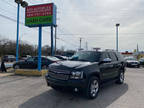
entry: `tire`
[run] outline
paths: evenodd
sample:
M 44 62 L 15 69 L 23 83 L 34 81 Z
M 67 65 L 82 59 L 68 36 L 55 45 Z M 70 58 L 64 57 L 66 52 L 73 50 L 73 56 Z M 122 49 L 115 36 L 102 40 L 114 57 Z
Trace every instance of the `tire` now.
M 115 82 L 118 84 L 123 84 L 124 83 L 125 75 L 124 77 L 124 72 L 120 72 L 119 77 L 118 75 L 118 80 Z
M 15 69 L 20 69 L 20 66 L 19 65 L 15 65 L 14 68 Z
M 99 80 L 97 77 L 91 77 L 88 82 L 85 92 L 84 92 L 87 98 L 90 99 L 95 99 L 97 96 L 99 92 L 100 85 Z
M 140 65 L 138 65 L 137 68 L 140 68 Z

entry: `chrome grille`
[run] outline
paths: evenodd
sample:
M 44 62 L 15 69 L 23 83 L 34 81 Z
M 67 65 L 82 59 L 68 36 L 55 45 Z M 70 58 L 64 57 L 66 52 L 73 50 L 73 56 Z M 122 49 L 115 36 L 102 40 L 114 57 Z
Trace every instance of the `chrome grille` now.
M 61 80 L 68 80 L 69 76 L 68 72 L 69 74 L 69 71 L 62 70 L 54 69 L 53 70 L 49 70 L 49 71 L 48 75 L 53 78 Z
M 70 74 L 70 71 L 66 70 L 59 69 L 55 68 L 53 68 L 49 70 L 51 71 L 51 72 L 63 74 Z
M 133 64 L 139 64 L 136 62 L 130 62 Z

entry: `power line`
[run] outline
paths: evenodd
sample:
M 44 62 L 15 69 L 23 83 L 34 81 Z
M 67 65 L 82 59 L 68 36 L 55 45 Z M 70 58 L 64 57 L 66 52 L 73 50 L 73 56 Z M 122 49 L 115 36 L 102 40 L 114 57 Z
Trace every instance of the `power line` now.
M 12 14 L 10 15 L 16 14 L 14 12 L 10 11 L 8 11 L 0 7 L 0 10 L 5 13 Z
M 2 17 L 11 21 L 16 22 L 17 22 L 17 20 L 7 16 L 2 14 L 0 14 L 0 17 Z M 25 24 L 24 23 L 20 21 L 20 24 L 24 26 Z M 50 32 L 43 30 L 45 32 L 50 33 Z M 36 31 L 36 28 L 32 28 L 35 29 Z
M 29 0 L 28 2 L 32 3 L 30 4 L 35 4 L 35 3 Z
M 0 10 L 4 11 L 2 12 L 10 13 L 12 15 L 17 14 L 13 11 L 9 11 L 0 7 Z M 9 5 L 13 6 L 13 5 L 9 3 Z M 24 19 L 24 17 L 22 15 L 21 17 Z M 4 1 L 2 1 L 6 3 L 8 2 Z M 15 6 L 14 6 L 14 7 L 18 8 Z
M 16 22 L 18 21 L 10 17 L 0 14 L 0 17 L 2 17 L 14 22 Z M 20 24 L 24 25 L 23 21 L 22 23 L 21 21 Z
M 18 21 L 14 19 L 5 15 L 0 14 L 0 17 L 2 17 L 14 22 L 16 22 Z M 73 35 L 71 36 L 76 35 L 93 35 L 91 34 L 57 34 L 60 35 Z M 120 33 L 120 35 L 123 34 L 127 35 L 125 34 L 132 34 L 130 35 L 135 34 L 143 35 L 144 33 Z M 90 38 L 99 38 L 97 37 L 93 37 L 95 36 L 91 37 L 87 37 Z M 42 31 L 49 33 L 51 33 L 45 30 Z M 20 24 L 24 25 L 23 21 L 22 23 L 21 21 Z M 99 34 L 92 34 L 95 35 L 101 35 Z M 75 37 L 78 38 L 80 37 Z M 103 33 L 102 35 L 104 35 Z M 68 38 L 67 36 L 66 38 Z M 106 35 L 106 34 L 105 33 L 105 35 Z M 137 35 L 137 37 L 138 37 L 138 36 Z M 74 38 L 74 37 L 73 36 L 73 38 Z M 85 36 L 85 38 L 86 38 L 86 37 Z
M 64 36 L 65 35 L 70 36 L 77 35 L 81 36 L 82 35 L 116 35 L 113 33 L 98 33 L 100 34 L 96 33 L 94 34 L 60 34 L 58 35 L 63 35 Z M 143 35 L 144 33 L 121 33 L 119 34 L 128 35 Z
M 68 41 L 63 40 L 65 39 L 58 38 L 57 39 L 69 44 L 74 45 L 72 46 L 80 47 L 78 45 L 71 43 Z
M 9 2 L 5 0 L 2 0 L 2 2 L 4 2 L 10 6 L 14 7 L 15 8 L 17 7 L 13 5 Z

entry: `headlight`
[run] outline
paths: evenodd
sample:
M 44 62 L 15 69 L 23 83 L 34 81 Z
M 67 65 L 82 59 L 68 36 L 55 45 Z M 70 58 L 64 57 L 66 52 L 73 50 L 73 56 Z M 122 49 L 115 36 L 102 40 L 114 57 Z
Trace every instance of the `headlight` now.
M 74 71 L 76 72 L 71 72 L 71 74 L 70 78 L 73 79 L 83 79 L 83 72 L 79 71 Z

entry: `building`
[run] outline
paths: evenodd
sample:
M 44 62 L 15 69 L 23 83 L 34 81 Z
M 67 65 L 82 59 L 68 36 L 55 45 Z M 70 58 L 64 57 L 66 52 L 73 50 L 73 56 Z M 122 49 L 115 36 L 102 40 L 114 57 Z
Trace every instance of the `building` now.
M 133 55 L 134 57 L 133 52 L 129 52 L 127 51 L 125 52 L 121 52 L 121 53 L 124 57 L 128 57 L 132 56 L 133 58 Z

